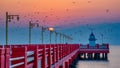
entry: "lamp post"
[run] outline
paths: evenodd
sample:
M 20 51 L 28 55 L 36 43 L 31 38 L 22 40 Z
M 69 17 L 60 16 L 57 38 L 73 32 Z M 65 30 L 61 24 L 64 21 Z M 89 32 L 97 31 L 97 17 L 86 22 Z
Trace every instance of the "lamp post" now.
M 61 38 L 62 42 L 61 40 L 62 44 L 64 44 L 64 34 L 61 34 Z
M 64 36 L 66 37 L 65 40 L 67 44 L 68 42 L 68 38 L 69 40 L 68 36 Z
M 31 20 L 29 23 L 29 44 L 31 44 Z
M 42 26 L 41 35 L 41 42 L 43 45 L 44 37 L 43 39 L 44 35 L 44 31 L 46 30 L 46 28 Z
M 57 37 L 58 33 L 56 31 L 55 33 L 55 42 L 57 45 Z
M 103 34 L 101 34 L 102 40 L 102 46 L 103 44 Z
M 65 35 L 63 33 L 63 44 L 65 44 Z
M 67 35 L 65 39 L 66 43 L 68 43 L 68 41 L 69 37 Z
M 39 24 L 37 23 L 32 23 L 30 20 L 29 23 L 29 44 L 31 44 L 31 29 L 36 26 L 37 27 L 39 27 Z
M 42 25 L 41 37 L 41 41 L 43 45 L 43 37 L 44 27 Z
M 71 42 L 73 39 L 69 36 L 67 36 L 69 42 Z
M 9 15 L 7 11 L 6 13 L 6 45 L 8 45 L 8 22 L 11 22 L 12 19 L 14 19 L 14 17 L 17 17 L 18 22 L 19 20 L 19 15 Z
M 72 43 L 73 38 L 70 38 L 70 39 Z
M 61 45 L 61 40 L 62 34 L 60 32 L 60 43 Z
M 51 37 L 52 33 L 54 30 L 55 29 L 51 27 L 47 29 L 50 31 L 50 45 L 51 43 Z

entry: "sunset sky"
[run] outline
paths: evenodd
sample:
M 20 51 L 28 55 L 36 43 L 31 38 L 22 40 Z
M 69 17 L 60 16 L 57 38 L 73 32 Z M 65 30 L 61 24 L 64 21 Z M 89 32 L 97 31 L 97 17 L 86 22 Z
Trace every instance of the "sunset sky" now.
M 120 43 L 120 9 L 119 4 L 120 6 L 120 0 L 0 0 L 0 44 L 5 44 L 5 13 L 8 12 L 10 13 L 8 14 L 18 14 L 20 17 L 20 21 L 13 20 L 12 22 L 9 22 L 9 44 L 27 44 L 28 42 L 28 24 L 31 19 L 33 23 L 39 23 L 39 25 L 49 27 L 54 27 L 57 32 L 60 32 L 67 35 L 72 36 L 73 40 L 73 43 L 80 43 L 87 44 L 88 42 L 89 35 L 91 32 L 90 28 L 92 28 L 94 33 L 95 34 L 97 39 L 97 43 L 101 43 L 101 34 L 103 34 L 104 40 L 105 43 L 109 43 L 113 45 L 119 45 Z M 32 31 L 32 43 L 40 43 L 40 28 L 33 28 Z M 46 31 L 45 34 L 45 42 L 43 43 L 49 43 L 49 32 Z M 54 36 L 53 38 L 53 44 L 54 42 Z

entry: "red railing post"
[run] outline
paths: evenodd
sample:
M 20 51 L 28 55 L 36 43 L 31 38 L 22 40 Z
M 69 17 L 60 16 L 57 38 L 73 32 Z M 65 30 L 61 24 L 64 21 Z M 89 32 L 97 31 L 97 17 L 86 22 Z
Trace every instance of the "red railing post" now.
M 63 58 L 63 53 L 64 55 L 63 50 L 63 43 L 61 46 L 61 58 Z
M 68 53 L 69 55 L 70 51 L 70 45 L 67 46 L 69 46 Z
M 42 68 L 46 68 L 46 45 L 43 46 L 43 47 L 42 60 Z
M 34 53 L 35 51 L 34 56 L 34 68 L 38 68 L 38 46 L 35 46 L 35 50 Z
M 5 68 L 5 61 L 4 63 L 5 58 L 4 53 L 5 55 L 5 49 L 4 48 L 0 48 L 0 68 Z
M 69 66 L 72 62 L 72 56 L 69 60 Z
M 66 45 L 67 44 L 63 44 L 63 57 L 65 57 L 66 51 L 65 47 Z
M 63 53 L 64 49 L 63 51 L 64 46 L 63 45 L 65 44 L 62 44 L 62 59 L 64 55 L 64 51 Z
M 48 68 L 51 68 L 51 45 L 51 44 L 47 46 L 49 46 L 48 53 Z
M 28 62 L 27 63 L 27 67 L 30 68 L 28 67 L 38 68 L 38 45 L 34 44 L 30 45 L 27 45 L 27 49 L 28 55 L 27 56 L 28 60 L 30 58 L 32 58 L 32 60 Z M 34 58 L 34 59 L 33 60 L 33 58 Z
M 5 48 L 5 68 L 9 68 L 10 64 L 10 48 Z
M 25 47 L 24 56 L 25 57 L 24 60 L 24 67 L 27 68 L 27 47 Z
M 62 44 L 58 45 L 59 49 L 59 59 L 61 59 L 61 45 Z
M 64 58 L 66 56 L 67 50 L 66 45 L 65 43 L 64 50 Z
M 62 44 L 59 46 L 61 47 L 60 50 L 60 59 L 62 59 Z
M 53 55 L 52 62 L 54 65 L 55 61 L 55 45 L 53 45 Z
M 65 64 L 65 68 L 69 68 L 69 62 L 66 61 Z
M 59 45 L 55 46 L 57 47 L 56 50 L 56 61 L 60 60 L 59 59 Z

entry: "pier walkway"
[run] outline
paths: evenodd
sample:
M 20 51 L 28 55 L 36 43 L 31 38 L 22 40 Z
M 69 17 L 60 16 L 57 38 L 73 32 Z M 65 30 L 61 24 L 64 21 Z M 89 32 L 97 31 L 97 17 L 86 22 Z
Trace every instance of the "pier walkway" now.
M 30 45 L 7 45 L 3 47 L 1 44 L 0 49 L 0 68 L 70 68 L 69 66 L 78 55 L 82 55 L 80 57 L 84 54 L 92 54 L 105 53 L 105 56 L 108 52 L 109 54 L 109 46 L 108 44 L 102 45 L 104 46 L 96 45 L 95 47 L 91 47 L 88 45 L 84 46 L 80 44 L 32 44 Z

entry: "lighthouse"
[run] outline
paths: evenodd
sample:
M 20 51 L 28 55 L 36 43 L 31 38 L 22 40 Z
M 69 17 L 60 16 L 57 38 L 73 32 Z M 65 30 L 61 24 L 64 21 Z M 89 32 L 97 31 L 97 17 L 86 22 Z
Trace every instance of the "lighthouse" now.
M 89 45 L 91 46 L 95 46 L 96 45 L 95 41 L 96 41 L 95 35 L 92 33 L 94 32 L 92 32 L 89 37 Z

